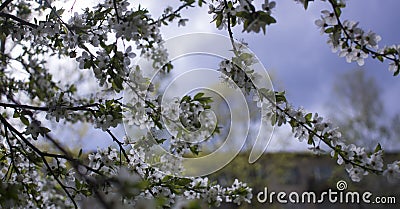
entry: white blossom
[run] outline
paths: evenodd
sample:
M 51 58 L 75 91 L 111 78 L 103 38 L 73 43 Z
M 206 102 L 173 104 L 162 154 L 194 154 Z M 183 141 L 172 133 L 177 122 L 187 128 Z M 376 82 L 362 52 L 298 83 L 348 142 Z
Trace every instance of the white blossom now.
M 400 162 L 398 161 L 396 161 L 392 163 L 387 165 L 387 169 L 385 171 L 384 169 L 383 175 L 387 177 L 390 182 L 398 181 L 400 178 L 400 165 L 399 167 Z

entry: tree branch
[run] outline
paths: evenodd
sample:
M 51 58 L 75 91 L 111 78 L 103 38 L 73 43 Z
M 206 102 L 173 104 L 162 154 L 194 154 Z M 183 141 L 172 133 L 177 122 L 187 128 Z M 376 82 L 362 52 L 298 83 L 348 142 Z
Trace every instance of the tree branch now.
M 102 174 L 90 167 L 83 164 L 77 159 L 72 158 L 67 151 L 50 136 L 51 135 L 46 134 L 46 138 L 48 138 L 64 155 L 55 154 L 43 152 L 31 143 L 24 137 L 22 133 L 17 130 L 0 114 L 0 120 L 3 125 L 12 132 L 16 134 L 22 141 L 36 153 L 40 156 L 44 164 L 49 168 L 49 167 L 45 158 L 46 157 L 64 158 L 71 162 L 74 168 L 80 176 L 84 178 L 88 184 L 94 187 L 95 183 L 91 180 L 87 178 L 86 178 L 84 174 L 80 173 L 79 168 L 79 166 L 82 166 L 91 171 L 96 173 L 100 175 L 102 175 Z M 75 201 L 66 189 L 65 187 L 57 177 L 53 175 L 55 179 L 60 185 L 74 204 L 75 208 L 78 208 L 76 203 Z M 101 196 L 99 192 L 95 189 L 94 189 L 96 195 L 104 206 L 106 208 L 112 208 L 105 201 Z
M 50 109 L 50 107 L 44 107 L 32 106 L 28 105 L 16 104 L 4 103 L 0 102 L 0 105 L 1 107 L 19 109 L 27 109 L 41 111 L 49 111 Z M 98 103 L 93 103 L 95 104 L 91 104 L 79 106 L 69 107 L 65 107 L 66 110 L 75 111 L 91 111 L 93 110 L 89 108 L 91 107 L 95 107 L 99 105 Z
M 89 185 L 94 192 L 97 198 L 103 206 L 104 208 L 108 209 L 112 209 L 112 207 L 105 199 L 102 195 L 97 188 L 98 182 L 94 181 L 90 178 L 88 177 L 84 174 L 80 172 L 79 167 L 80 166 L 82 166 L 82 164 L 77 161 L 72 161 L 72 165 L 77 172 Z M 64 154 L 69 157 L 69 153 L 50 135 L 49 134 L 45 134 L 45 137 L 50 140 L 53 144 L 55 146 Z
M 399 62 L 399 60 L 391 56 L 388 56 L 388 54 L 382 53 L 372 50 L 364 45 L 360 44 L 359 42 L 355 40 L 351 37 L 340 19 L 340 16 L 336 9 L 339 7 L 331 0 L 329 2 L 331 5 L 332 6 L 335 17 L 338 22 L 339 27 L 343 30 L 343 32 L 347 39 L 354 43 L 358 46 L 363 50 L 365 50 L 371 54 L 376 57 L 380 56 L 392 61 L 397 62 Z
M 54 173 L 51 169 L 47 162 L 45 158 L 46 157 L 41 150 L 40 150 L 26 139 L 23 135 L 22 133 L 17 130 L 1 115 L 0 116 L 0 120 L 6 128 L 13 132 L 26 144 L 40 156 L 43 162 L 54 178 L 57 182 L 62 188 L 72 202 L 75 208 L 78 208 L 77 204 L 73 197 L 72 196 L 62 183 L 60 180 Z
M 3 17 L 12 19 L 18 22 L 23 25 L 29 26 L 33 28 L 37 28 L 38 26 L 38 25 L 28 22 L 18 17 L 11 14 L 6 13 L 2 12 L 0 12 L 0 17 Z
M 115 11 L 117 22 L 118 23 L 119 23 L 121 18 L 120 17 L 118 13 L 117 3 L 116 0 L 113 0 L 113 6 Z
M 180 11 L 185 8 L 191 6 L 191 3 L 186 3 L 182 5 L 176 9 L 176 10 L 169 14 L 165 16 L 164 16 L 156 21 L 153 22 L 148 25 L 154 25 L 158 23 L 158 22 L 162 22 L 166 20 L 174 15 L 175 15 Z
M 233 34 L 231 27 L 231 17 L 230 13 L 227 14 L 228 20 L 227 18 L 228 31 L 232 47 L 233 47 L 234 53 L 236 56 L 237 52 L 238 52 L 234 43 L 234 39 Z M 223 2 L 225 3 L 225 7 L 228 7 L 228 4 L 226 0 Z
M 336 147 L 332 146 L 330 142 L 328 140 L 330 139 L 318 133 L 310 127 L 306 125 L 306 123 L 301 122 L 291 115 L 284 109 L 277 104 L 273 101 L 268 98 L 268 96 L 261 92 L 262 95 L 272 104 L 279 110 L 285 114 L 286 116 L 292 120 L 296 121 L 299 125 L 306 129 L 308 132 L 312 134 L 318 138 L 327 145 L 331 149 L 336 151 Z M 337 153 L 342 157 L 345 163 L 349 163 L 353 165 L 375 173 L 381 174 L 384 171 L 380 170 L 374 169 L 361 164 L 355 162 L 349 159 L 341 152 Z
M 6 37 L 1 37 L 0 42 L 0 60 L 4 66 L 6 65 L 7 57 L 5 53 L 5 49 Z
M 54 178 L 64 191 L 67 195 L 70 200 L 71 200 L 75 208 L 78 209 L 78 206 L 76 202 L 70 193 L 67 189 L 67 188 L 61 181 L 58 176 L 54 173 L 44 156 L 41 156 L 42 160 L 45 165 L 47 169 Z
M 0 11 L 4 9 L 6 7 L 13 1 L 11 0 L 7 0 L 2 4 L 0 6 Z
M 124 148 L 123 147 L 123 143 L 117 139 L 115 135 L 108 129 L 105 131 L 110 135 L 113 140 L 113 141 L 117 143 L 121 151 L 126 159 L 126 160 L 129 164 L 130 161 L 128 156 Z

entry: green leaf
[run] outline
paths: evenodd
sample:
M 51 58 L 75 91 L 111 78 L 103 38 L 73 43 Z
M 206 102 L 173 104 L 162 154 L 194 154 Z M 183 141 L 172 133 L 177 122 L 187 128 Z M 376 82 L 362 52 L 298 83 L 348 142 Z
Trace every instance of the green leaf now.
M 213 101 L 211 97 L 204 97 L 197 99 L 197 101 L 203 104 L 207 104 L 213 102 Z
M 170 181 L 173 177 L 169 175 L 165 176 L 162 180 L 162 182 L 166 182 Z
M 116 91 L 118 92 L 123 89 L 123 80 L 120 76 L 116 76 L 114 79 L 113 86 L 114 86 Z M 114 85 L 115 83 L 115 87 Z
M 50 129 L 49 129 L 45 127 L 40 127 L 40 131 L 41 133 L 39 134 L 44 135 L 48 133 L 51 132 Z
M 399 75 L 400 71 L 399 67 L 395 72 L 393 76 L 395 76 Z
M 64 13 L 65 9 L 60 9 L 55 12 L 60 16 Z
M 233 8 L 233 4 L 230 0 L 227 5 L 228 8 L 231 9 Z
M 233 27 L 237 24 L 237 20 L 236 16 L 232 16 L 234 17 L 231 17 L 231 26 Z
M 337 152 L 339 151 L 335 150 L 335 152 L 333 158 L 333 159 L 337 160 L 338 158 L 339 153 Z M 339 148 L 338 148 L 336 145 L 336 150 L 337 149 L 341 149 Z
M 30 124 L 28 119 L 23 115 L 21 115 L 20 118 L 21 121 L 24 125 L 29 126 L 29 124 Z
M 260 20 L 264 22 L 268 25 L 272 24 L 277 22 L 276 19 L 264 12 L 260 12 L 259 15 L 260 13 Z
M 297 121 L 295 120 L 290 120 L 289 123 L 291 126 L 292 127 L 298 127 L 299 126 Z
M 158 138 L 155 139 L 158 144 L 161 144 L 165 141 L 167 140 L 163 138 L 164 139 L 156 139 Z
M 276 114 L 273 114 L 271 118 L 271 125 L 274 126 L 276 124 L 277 120 Z
M 183 101 L 190 102 L 191 99 L 190 96 L 185 95 L 181 100 L 180 103 L 185 102 Z
M 20 115 L 18 111 L 16 110 L 14 110 L 13 118 L 17 118 L 21 116 Z
M 253 4 L 247 4 L 250 8 L 251 11 L 255 11 L 256 8 L 255 7 Z
M 193 145 L 195 146 L 190 146 L 190 149 L 193 154 L 198 155 L 199 154 L 198 145 Z
M 277 103 L 282 102 L 287 102 L 285 95 L 285 91 L 281 92 L 275 92 L 275 96 L 276 100 Z
M 69 91 L 72 93 L 76 92 L 77 90 L 76 86 L 73 84 L 69 87 Z
M 153 108 L 157 107 L 153 104 L 153 103 L 149 101 L 145 101 L 145 103 L 148 107 Z
M 335 12 L 338 18 L 339 16 L 340 18 L 341 13 L 342 13 L 340 8 L 338 7 L 335 8 Z
M 384 53 L 387 54 L 393 54 L 397 53 L 397 50 L 394 48 L 389 48 L 385 50 Z
M 155 124 L 160 130 L 164 128 L 163 127 L 161 123 L 159 122 L 161 121 L 154 121 Z M 162 142 L 161 141 L 161 143 L 162 143 Z
M 378 151 L 382 150 L 382 148 L 379 142 L 374 151 L 374 152 L 378 152 Z
M 75 180 L 75 186 L 79 191 L 82 187 L 82 185 L 80 181 L 81 180 L 75 179 Z
M 196 1 L 194 0 L 185 0 L 185 2 L 189 4 L 192 4 Z
M 334 32 L 334 27 L 330 27 L 324 30 L 326 31 L 323 32 L 327 33 L 331 33 Z
M 84 69 L 89 69 L 92 65 L 92 61 L 91 60 L 87 60 L 89 61 L 84 62 Z
M 106 100 L 105 104 L 107 108 L 111 107 L 114 102 L 114 100 Z
M 274 97 L 274 92 L 270 90 L 265 88 L 260 88 L 262 89 L 259 89 L 260 98 L 273 99 Z
M 377 58 L 377 59 L 382 62 L 384 61 L 383 57 L 380 55 L 379 55 L 375 57 Z
M 187 186 L 190 182 L 191 184 L 191 180 L 187 178 L 179 178 L 175 181 L 176 185 L 183 186 Z
M 194 96 L 194 100 L 200 99 L 204 94 L 205 93 L 200 92 L 198 93 Z
M 310 133 L 308 138 L 308 142 L 306 142 L 310 145 L 313 145 L 314 143 L 313 136 L 315 135 L 312 133 Z
M 306 11 L 308 8 L 309 2 L 314 0 L 305 0 L 304 3 L 304 7 Z
M 246 60 L 250 59 L 254 56 L 249 53 L 242 53 L 242 55 L 241 53 L 239 57 L 241 58 L 239 59 Z
M 168 73 L 173 69 L 173 64 L 172 66 L 171 62 L 166 63 L 164 66 L 163 64 L 162 70 Z
M 305 115 L 305 118 L 307 122 L 311 121 L 312 117 L 312 113 L 307 113 L 309 114 Z
M 179 130 L 177 134 L 177 137 L 175 138 L 181 138 L 183 133 L 182 134 L 182 130 Z
M 236 17 L 240 17 L 246 19 L 250 18 L 251 16 L 248 12 L 242 11 L 236 13 Z
M 218 16 L 216 18 L 216 26 L 217 28 L 222 24 L 223 16 L 222 14 L 218 14 Z

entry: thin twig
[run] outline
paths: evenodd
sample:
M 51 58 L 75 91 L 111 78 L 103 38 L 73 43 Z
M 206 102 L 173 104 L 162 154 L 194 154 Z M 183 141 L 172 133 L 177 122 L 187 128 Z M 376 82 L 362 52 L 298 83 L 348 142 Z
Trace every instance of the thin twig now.
M 332 0 L 331 0 L 329 2 L 333 8 L 334 14 L 339 26 L 343 31 L 347 39 L 351 40 L 354 43 L 358 46 L 361 47 L 362 50 L 365 50 L 370 53 L 376 57 L 380 56 L 385 58 L 389 60 L 391 60 L 395 62 L 399 62 L 399 60 L 393 57 L 386 55 L 388 54 L 379 53 L 368 48 L 364 45 L 360 44 L 359 42 L 355 40 L 351 37 L 341 21 L 339 16 L 340 16 L 336 10 L 337 6 Z
M 33 28 L 37 28 L 38 26 L 38 25 L 28 22 L 18 17 L 11 14 L 6 13 L 2 12 L 0 12 L 0 17 L 3 17 L 12 19 L 18 22 L 22 25 L 26 25 L 31 27 Z
M 120 17 L 118 13 L 117 3 L 116 0 L 113 0 L 113 6 L 115 11 L 117 22 L 118 23 L 119 23 L 121 18 Z
M 164 16 L 156 21 L 153 22 L 148 25 L 154 25 L 160 22 L 162 22 L 175 15 L 180 11 L 185 8 L 191 6 L 191 3 L 186 3 L 182 5 L 176 9 L 176 10 L 169 14 Z
M 48 111 L 52 108 L 48 107 L 42 107 L 26 105 L 18 104 L 4 103 L 0 102 L 0 105 L 1 107 L 19 109 L 27 109 L 41 111 Z M 95 107 L 99 105 L 98 103 L 93 103 L 95 104 L 91 104 L 79 106 L 69 107 L 65 107 L 66 110 L 75 111 L 90 111 L 94 110 L 89 108 L 91 107 Z
M 309 127 L 304 123 L 299 121 L 294 117 L 291 115 L 281 107 L 269 98 L 268 99 L 268 95 L 266 95 L 262 92 L 260 92 L 265 98 L 279 110 L 284 113 L 287 117 L 295 121 L 308 131 L 310 133 L 311 133 L 325 143 L 329 147 L 333 150 L 336 150 L 336 147 L 332 146 L 330 142 L 323 136 L 319 134 L 314 130 Z M 357 163 L 350 160 L 344 156 L 344 154 L 340 152 L 337 153 L 342 157 L 345 162 L 364 169 L 364 170 L 368 170 L 373 172 L 376 173 L 381 173 L 384 171 L 373 169 L 368 167 Z
M 118 140 L 114 134 L 108 129 L 105 131 L 110 135 L 114 142 L 116 142 L 123 154 L 126 159 L 126 160 L 129 164 L 130 161 L 128 156 L 124 148 L 123 149 L 123 145 L 124 143 Z
M 68 197 L 72 202 L 75 208 L 77 209 L 78 207 L 76 202 L 70 193 L 67 189 L 65 185 L 63 184 L 59 178 L 53 171 L 45 158 L 46 157 L 42 155 L 41 157 L 43 162 L 45 165 L 47 169 L 54 178 L 64 191 L 67 195 Z
M 0 6 L 0 11 L 4 9 L 4 8 L 8 6 L 8 4 L 9 4 L 13 1 L 11 0 L 7 0 L 2 4 Z
M 72 202 L 75 208 L 77 209 L 78 207 L 76 202 L 72 196 L 69 192 L 64 186 L 60 180 L 52 171 L 45 158 L 47 156 L 43 155 L 43 152 L 41 151 L 35 146 L 28 141 L 22 134 L 22 133 L 17 130 L 1 115 L 0 116 L 0 120 L 4 125 L 6 127 L 11 131 L 15 133 L 20 139 L 24 141 L 25 145 L 26 144 L 33 150 L 41 157 L 43 162 L 50 171 L 54 178 L 57 182 L 59 184 L 70 199 Z
M 231 24 L 231 16 L 229 12 L 227 14 L 227 19 L 228 17 L 227 21 L 228 31 L 232 47 L 233 47 L 234 52 L 235 56 L 238 52 L 238 51 L 234 42 L 233 31 L 232 33 Z M 227 9 L 228 5 L 228 4 L 226 0 L 224 0 L 225 6 Z
M 79 166 L 83 166 L 81 164 L 76 161 L 72 161 L 72 165 L 77 172 L 81 177 L 85 179 L 85 180 L 93 190 L 97 198 L 103 206 L 104 208 L 108 209 L 112 209 L 111 205 L 109 203 L 108 204 L 104 198 L 97 189 L 97 183 L 93 181 L 93 180 L 89 178 L 84 174 L 80 172 L 79 167 Z M 67 156 L 69 156 L 69 152 L 64 149 L 51 135 L 47 134 L 45 134 L 45 137 L 52 142 L 54 146 L 60 150 L 61 152 Z

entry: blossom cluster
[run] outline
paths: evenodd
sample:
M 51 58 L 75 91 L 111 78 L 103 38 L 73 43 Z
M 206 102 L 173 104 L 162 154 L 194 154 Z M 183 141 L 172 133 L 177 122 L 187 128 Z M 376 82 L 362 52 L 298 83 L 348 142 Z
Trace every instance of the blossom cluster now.
M 42 51 L 52 45 L 56 46 L 59 53 L 68 55 L 76 60 L 80 69 L 92 69 L 96 77 L 99 81 L 100 85 L 106 85 L 118 90 L 123 89 L 122 82 L 129 73 L 131 66 L 131 60 L 137 55 L 133 50 L 139 51 L 141 56 L 147 54 L 154 62 L 158 66 L 163 66 L 167 59 L 167 53 L 162 47 L 162 40 L 159 29 L 160 24 L 151 24 L 153 20 L 146 10 L 134 10 L 129 7 L 129 2 L 125 0 L 120 0 L 113 2 L 100 3 L 92 10 L 86 8 L 82 14 L 75 13 L 68 21 L 61 20 L 62 10 L 58 11 L 57 15 L 52 16 L 44 21 L 39 21 L 36 25 L 32 25 L 29 30 L 25 27 L 15 28 L 13 37 L 14 41 L 25 42 L 31 41 L 36 44 L 32 48 L 37 48 Z M 123 43 L 124 47 L 116 46 L 118 42 Z M 136 45 L 136 50 L 131 46 Z M 115 8 L 118 13 L 113 12 Z
M 158 198 L 163 198 L 167 201 L 162 205 L 165 207 L 170 207 L 178 203 L 183 196 L 186 200 L 198 199 L 205 199 L 211 205 L 218 206 L 223 202 L 232 202 L 239 205 L 244 202 L 250 203 L 252 196 L 251 189 L 246 184 L 241 182 L 236 179 L 230 187 L 226 187 L 210 182 L 207 177 L 178 178 L 162 172 L 156 168 L 149 165 L 144 162 L 145 155 L 143 150 L 139 149 L 132 149 L 126 154 L 127 159 L 120 161 L 120 157 L 117 149 L 113 148 L 99 150 L 95 153 L 89 155 L 90 167 L 104 174 L 115 176 L 117 182 L 124 182 L 124 184 L 111 184 L 115 189 L 111 189 L 109 194 L 110 198 L 117 198 L 115 191 L 123 191 L 122 195 L 126 195 L 125 205 L 130 204 L 134 205 L 139 204 L 141 199 L 145 199 L 150 202 Z M 137 189 L 140 185 L 139 182 L 144 180 L 148 181 L 144 188 Z M 120 166 L 123 162 L 128 163 L 126 169 L 121 169 Z M 89 173 L 92 177 L 99 175 L 94 172 Z M 126 194 L 136 194 L 131 196 Z
M 75 177 L 75 172 L 71 169 L 67 168 L 65 159 L 57 158 L 53 158 L 51 162 L 46 160 L 44 164 L 33 164 L 32 161 L 38 161 L 40 157 L 32 153 L 32 149 L 26 146 L 25 146 L 16 139 L 11 137 L 0 144 L 0 180 L 1 178 L 0 188 L 4 191 L 9 191 L 9 194 L 3 193 L 0 196 L 0 206 L 7 208 L 14 208 L 18 206 L 28 207 L 55 208 L 59 208 L 61 204 L 67 207 L 73 207 L 73 205 L 57 185 L 56 179 L 60 175 L 64 176 L 61 181 L 63 185 L 70 186 L 74 185 Z M 29 192 L 29 196 L 25 196 L 24 194 L 16 191 L 24 191 Z
M 139 67 L 136 67 L 135 70 L 132 70 L 129 75 L 128 86 L 125 90 L 124 99 L 126 101 L 124 115 L 124 122 L 128 125 L 134 125 L 138 126 L 142 129 L 149 129 L 155 126 L 155 122 L 151 116 L 151 113 L 156 109 L 151 102 L 146 100 L 147 92 L 151 92 L 151 87 L 152 85 L 147 78 L 144 77 Z
M 95 116 L 94 127 L 102 129 L 104 131 L 108 130 L 111 127 L 115 127 L 121 123 L 123 118 L 121 105 L 118 101 L 114 100 L 108 100 L 104 102 L 106 103 L 104 104 L 100 104 L 98 105 L 98 109 L 94 114 Z
M 216 119 L 211 111 L 209 111 L 212 99 L 203 95 L 205 94 L 201 92 L 193 96 L 187 95 L 180 99 L 175 97 L 172 101 L 161 103 L 160 98 L 155 101 L 146 100 L 147 106 L 147 111 L 146 113 L 153 124 L 158 124 L 147 129 L 151 130 L 150 135 L 155 138 L 158 144 L 162 144 L 167 139 L 157 139 L 157 133 L 161 133 L 165 136 L 166 134 L 170 138 L 169 143 L 169 152 L 175 156 L 171 158 L 171 156 L 162 156 L 162 160 L 169 161 L 165 158 L 176 161 L 175 157 L 177 157 L 181 157 L 189 152 L 198 155 L 201 144 L 205 141 L 211 138 L 214 134 L 219 132 Z M 148 141 L 146 136 L 143 140 Z M 127 121 L 129 125 L 131 123 Z M 164 123 L 161 125 L 161 121 Z
M 254 32 L 258 33 L 261 29 L 265 34 L 266 26 L 274 23 L 277 21 L 271 16 L 272 10 L 276 4 L 274 1 L 265 0 L 261 6 L 263 10 L 257 10 L 253 4 L 253 0 L 241 0 L 227 1 L 219 0 L 217 1 L 211 1 L 216 4 L 209 4 L 209 13 L 214 15 L 213 19 L 216 23 L 217 28 L 220 29 L 226 28 L 232 26 L 238 25 L 243 23 L 243 31 L 250 32 Z
M 353 181 L 359 182 L 363 176 L 371 172 L 374 173 L 380 173 L 386 175 L 390 181 L 392 181 L 400 178 L 399 174 L 400 170 L 396 161 L 392 164 L 388 164 L 385 169 L 383 158 L 383 151 L 379 144 L 373 152 L 367 152 L 364 147 L 359 147 L 353 144 L 346 144 L 345 141 L 337 127 L 334 127 L 332 123 L 323 119 L 318 113 L 306 113 L 303 108 L 298 108 L 296 109 L 287 103 L 286 99 L 278 99 L 276 102 L 276 109 L 271 109 L 271 111 L 277 110 L 270 118 L 273 124 L 280 126 L 287 123 L 292 127 L 292 131 L 295 137 L 301 142 L 305 140 L 317 153 L 321 152 L 320 142 L 324 143 L 329 149 L 332 149 L 331 156 L 336 159 L 339 165 L 345 164 L 346 170 Z M 260 91 L 261 97 L 270 97 L 263 92 Z M 278 97 L 282 97 L 283 93 L 278 93 Z
M 256 73 L 252 68 L 255 63 L 257 63 L 253 54 L 249 53 L 246 49 L 246 43 L 235 43 L 234 46 L 235 56 L 228 60 L 229 59 L 222 60 L 219 64 L 219 71 L 223 73 L 227 77 L 223 77 L 224 80 L 229 79 L 225 82 L 229 85 L 233 87 L 238 87 L 244 91 L 244 92 L 249 94 L 254 88 L 254 82 L 259 78 L 259 74 Z M 233 81 L 235 85 L 230 85 L 229 81 Z
M 66 107 L 70 106 L 69 101 L 64 94 L 56 94 L 52 101 L 48 102 L 49 110 L 46 116 L 46 119 L 50 120 L 51 118 L 55 118 L 55 119 L 58 123 L 60 119 L 64 119 L 69 116 Z
M 396 76 L 399 72 L 399 47 L 395 45 L 393 46 L 387 46 L 380 48 L 378 44 L 382 37 L 371 31 L 366 31 L 359 27 L 359 23 L 354 21 L 348 20 L 341 21 L 340 18 L 341 12 L 341 8 L 345 7 L 345 3 L 342 1 L 338 2 L 330 1 L 334 11 L 323 10 L 322 12 L 321 18 L 315 21 L 315 24 L 320 28 L 321 34 L 325 33 L 329 35 L 327 43 L 331 46 L 332 52 L 336 53 L 337 51 L 340 57 L 345 57 L 348 63 L 355 62 L 360 66 L 364 65 L 364 61 L 370 54 L 372 58 L 375 58 L 382 62 L 385 60 L 390 60 L 389 69 Z

